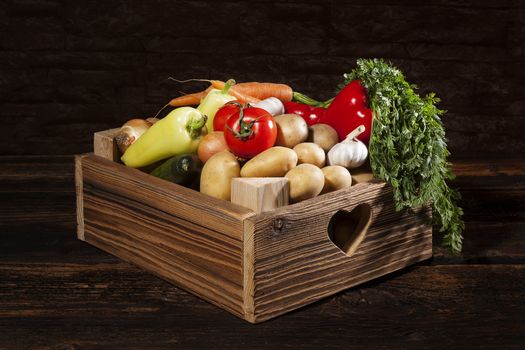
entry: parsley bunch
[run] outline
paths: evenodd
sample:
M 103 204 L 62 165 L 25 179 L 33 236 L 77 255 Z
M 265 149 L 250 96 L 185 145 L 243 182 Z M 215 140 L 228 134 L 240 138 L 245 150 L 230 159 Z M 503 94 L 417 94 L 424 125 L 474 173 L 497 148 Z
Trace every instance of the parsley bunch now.
M 370 107 L 374 112 L 373 128 L 369 145 L 369 151 L 372 170 L 375 176 L 388 182 L 393 188 L 396 210 L 414 208 L 432 202 L 433 210 L 433 223 L 440 226 L 440 231 L 444 233 L 443 245 L 455 253 L 460 253 L 462 246 L 462 232 L 465 226 L 462 220 L 463 210 L 455 204 L 459 197 L 459 193 L 449 187 L 446 182 L 454 177 L 446 160 L 450 153 L 447 149 L 444 129 L 440 117 L 445 111 L 438 109 L 435 104 L 440 101 L 433 93 L 421 98 L 415 91 L 417 87 L 407 82 L 400 70 L 381 59 L 358 59 L 356 68 L 350 73 L 344 75 L 345 81 L 343 86 L 354 80 L 360 80 L 368 91 Z

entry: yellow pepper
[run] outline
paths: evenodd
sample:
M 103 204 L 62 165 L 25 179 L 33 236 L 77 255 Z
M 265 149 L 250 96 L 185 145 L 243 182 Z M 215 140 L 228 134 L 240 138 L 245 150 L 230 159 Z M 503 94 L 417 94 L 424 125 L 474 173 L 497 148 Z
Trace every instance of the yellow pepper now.
M 161 120 L 152 125 L 140 138 L 129 147 L 120 159 L 128 166 L 136 168 L 149 165 L 163 159 L 186 153 L 196 153 L 201 137 L 207 133 L 205 126 L 207 117 L 198 110 L 191 107 L 181 107 L 174 110 Z
M 222 106 L 228 102 L 236 99 L 236 98 L 228 94 L 228 90 L 235 84 L 235 80 L 229 79 L 222 90 L 216 89 L 212 89 L 201 101 L 201 102 L 197 108 L 200 112 L 208 117 L 207 121 L 206 126 L 209 132 L 213 131 L 213 120 L 216 113 Z

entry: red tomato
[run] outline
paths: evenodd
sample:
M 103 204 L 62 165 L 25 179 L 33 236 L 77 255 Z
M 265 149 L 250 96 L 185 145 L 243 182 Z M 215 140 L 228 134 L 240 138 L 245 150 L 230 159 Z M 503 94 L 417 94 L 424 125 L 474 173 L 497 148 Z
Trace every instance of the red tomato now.
M 266 111 L 260 108 L 255 107 L 241 108 L 229 118 L 224 129 L 224 135 L 229 149 L 237 156 L 244 159 L 249 159 L 274 145 L 277 137 L 277 126 L 273 117 Z
M 241 105 L 238 101 L 230 101 L 220 108 L 216 113 L 213 120 L 213 127 L 214 131 L 224 131 L 225 124 L 229 117 L 238 112 Z

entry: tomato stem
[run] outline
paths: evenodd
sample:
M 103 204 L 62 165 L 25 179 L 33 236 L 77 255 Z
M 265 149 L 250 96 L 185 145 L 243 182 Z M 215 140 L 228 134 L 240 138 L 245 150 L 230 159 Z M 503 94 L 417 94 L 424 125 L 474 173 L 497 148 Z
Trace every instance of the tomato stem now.
M 253 125 L 263 116 L 258 117 L 252 121 L 247 124 L 244 120 L 244 109 L 245 109 L 241 103 L 233 101 L 229 102 L 230 103 L 239 106 L 239 117 L 238 121 L 239 127 L 239 131 L 234 131 L 230 126 L 226 125 L 227 129 L 238 139 L 243 140 L 248 138 L 254 133 L 252 129 Z
M 249 136 L 253 134 L 253 130 L 252 132 L 251 127 L 254 123 L 250 123 L 246 124 L 243 119 L 244 115 L 244 107 L 241 105 L 239 112 L 239 131 L 235 136 L 240 139 L 245 139 L 249 137 Z

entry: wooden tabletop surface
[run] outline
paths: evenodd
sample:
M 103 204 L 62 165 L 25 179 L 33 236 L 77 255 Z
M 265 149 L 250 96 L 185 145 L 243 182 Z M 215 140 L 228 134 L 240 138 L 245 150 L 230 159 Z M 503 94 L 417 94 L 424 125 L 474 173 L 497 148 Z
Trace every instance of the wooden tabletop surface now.
M 75 200 L 73 176 L 73 160 L 72 156 L 32 157 L 2 156 L 0 173 L 0 349 L 336 349 L 405 349 L 410 348 L 471 349 L 525 349 L 525 160 L 459 161 L 453 165 L 458 178 L 451 185 L 461 190 L 466 226 L 463 254 L 454 257 L 440 247 L 437 230 L 434 230 L 434 259 L 351 289 L 273 320 L 257 325 L 251 325 L 137 268 L 77 240 L 75 236 Z

